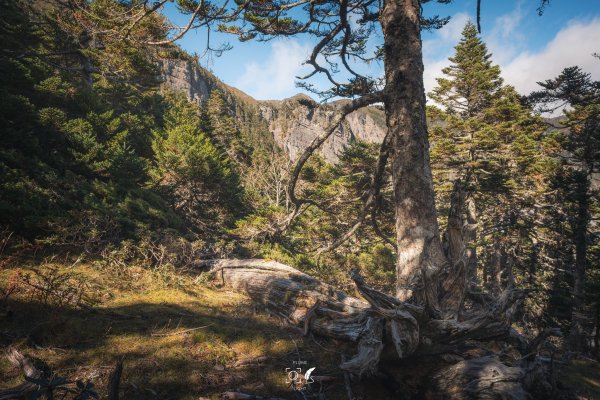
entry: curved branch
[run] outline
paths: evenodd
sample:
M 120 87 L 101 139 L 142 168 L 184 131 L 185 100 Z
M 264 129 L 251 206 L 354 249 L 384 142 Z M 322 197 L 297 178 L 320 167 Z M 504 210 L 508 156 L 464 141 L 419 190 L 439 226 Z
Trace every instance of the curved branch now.
M 310 157 L 335 131 L 345 118 L 348 115 L 356 110 L 381 101 L 383 100 L 383 91 L 378 91 L 363 96 L 341 107 L 337 115 L 327 129 L 320 135 L 313 139 L 311 143 L 297 160 L 293 170 L 286 190 L 288 197 L 294 206 L 294 210 L 279 231 L 282 232 L 288 229 L 295 218 L 300 212 L 302 205 L 311 203 L 306 199 L 300 199 L 296 197 L 295 190 L 300 173 L 305 164 Z
M 223 14 L 227 7 L 229 0 L 225 0 L 222 6 L 212 15 L 206 15 L 204 18 L 204 22 L 197 26 L 194 26 L 194 22 L 201 11 L 205 9 L 205 4 L 203 0 L 198 3 L 198 5 L 189 20 L 186 26 L 182 28 L 178 34 L 171 38 L 163 40 L 157 41 L 150 41 L 146 42 L 146 44 L 155 46 L 168 44 L 172 43 L 176 41 L 185 35 L 192 27 L 196 28 L 202 26 L 208 25 L 212 21 L 223 18 Z M 241 12 L 242 8 L 239 8 L 234 11 L 232 15 L 228 16 L 232 18 L 237 15 Z
M 204 1 L 200 1 L 197 6 L 189 20 L 187 25 L 181 30 L 181 32 L 172 38 L 159 41 L 150 41 L 146 44 L 153 45 L 163 45 L 172 43 L 184 36 L 188 32 L 192 26 L 196 18 L 204 5 Z M 227 0 L 225 2 L 227 5 Z
M 341 32 L 343 28 L 342 24 L 338 24 L 335 28 L 316 45 L 313 50 L 309 59 L 305 63 L 313 66 L 314 71 L 303 77 L 298 77 L 298 79 L 304 80 L 309 78 L 313 76 L 319 72 L 324 73 L 329 81 L 336 87 L 336 91 L 339 90 L 340 84 L 333 79 L 331 72 L 327 69 L 318 64 L 316 60 L 318 56 L 326 45 L 336 36 Z
M 353 227 L 331 244 L 317 250 L 318 254 L 334 250 L 350 238 L 363 223 L 369 213 L 369 208 L 372 206 L 379 195 L 382 181 L 389 154 L 390 135 L 386 133 L 384 139 L 381 144 L 375 171 L 372 176 L 368 195 L 359 214 L 358 220 L 353 226 Z
M 150 8 L 146 10 L 142 13 L 134 20 L 125 33 L 123 37 L 123 39 L 127 39 L 129 36 L 131 32 L 139 22 L 150 14 L 156 11 L 165 4 L 168 0 L 163 0 L 158 2 L 157 2 Z
M 398 250 L 397 243 L 391 240 L 380 228 L 377 221 L 377 213 L 378 209 L 377 205 L 372 209 L 371 216 L 371 224 L 373 229 L 376 234 L 396 251 Z

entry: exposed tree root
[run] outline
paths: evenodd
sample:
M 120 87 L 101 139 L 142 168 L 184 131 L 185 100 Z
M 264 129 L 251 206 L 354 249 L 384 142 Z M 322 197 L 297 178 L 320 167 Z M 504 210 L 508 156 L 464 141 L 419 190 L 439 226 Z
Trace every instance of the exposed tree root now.
M 377 373 L 382 352 L 385 346 L 393 346 L 398 359 L 414 360 L 421 354 L 439 354 L 441 362 L 437 371 L 427 377 L 432 380 L 427 396 L 435 399 L 437 395 L 455 398 L 496 398 L 519 399 L 527 397 L 527 391 L 523 384 L 527 374 L 531 372 L 531 359 L 520 358 L 507 366 L 492 354 L 469 359 L 456 355 L 464 343 L 497 341 L 520 344 L 516 349 L 534 351 L 547 334 L 530 343 L 509 327 L 517 306 L 525 297 L 526 291 L 509 288 L 488 308 L 472 311 L 462 322 L 455 319 L 438 319 L 435 312 L 428 312 L 426 307 L 405 302 L 375 290 L 367 285 L 356 270 L 350 274 L 357 288 L 366 301 L 348 295 L 304 273 L 279 262 L 251 259 L 247 260 L 214 260 L 202 262 L 200 267 L 212 275 L 212 279 L 219 284 L 244 292 L 256 302 L 290 322 L 318 335 L 356 343 L 358 353 L 340 365 L 344 371 L 358 377 Z M 448 365 L 448 360 L 455 360 L 454 364 Z

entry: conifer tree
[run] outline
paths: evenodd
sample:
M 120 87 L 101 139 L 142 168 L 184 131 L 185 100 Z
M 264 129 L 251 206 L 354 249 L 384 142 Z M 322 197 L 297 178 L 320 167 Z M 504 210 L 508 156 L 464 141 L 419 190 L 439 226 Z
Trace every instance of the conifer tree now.
M 531 197 L 541 190 L 535 177 L 540 138 L 544 128 L 540 120 L 532 116 L 530 110 L 523 105 L 519 96 L 512 87 L 503 85 L 499 67 L 494 65 L 485 45 L 477 35 L 476 27 L 470 21 L 465 27 L 455 54 L 449 59 L 453 64 L 443 70 L 444 77 L 438 79 L 438 86 L 428 95 L 446 109 L 440 110 L 430 106 L 429 117 L 434 122 L 431 130 L 432 144 L 432 160 L 439 204 L 444 208 L 452 209 L 451 199 L 457 189 L 465 190 L 466 197 L 465 209 L 460 211 L 467 226 L 471 226 L 470 237 L 472 244 L 469 260 L 470 278 L 475 281 L 475 267 L 482 264 L 476 257 L 477 252 L 487 267 L 479 275 L 493 292 L 497 293 L 513 279 L 510 267 L 515 256 L 506 254 L 509 243 L 528 242 L 527 238 L 511 236 L 510 232 L 517 233 L 523 225 L 533 226 L 526 219 L 525 205 L 531 203 Z
M 590 273 L 590 267 L 598 268 L 598 262 L 590 259 L 590 247 L 597 245 L 599 233 L 597 227 L 591 224 L 593 217 L 597 218 L 599 200 L 598 191 L 593 189 L 591 182 L 593 174 L 598 172 L 598 166 L 600 159 L 600 81 L 593 81 L 590 74 L 583 71 L 578 67 L 570 67 L 564 69 L 558 77 L 539 83 L 543 90 L 531 94 L 529 99 L 540 106 L 540 111 L 555 111 L 558 107 L 571 106 L 564 111 L 565 116 L 558 126 L 564 128 L 555 132 L 557 144 L 554 155 L 561 162 L 552 180 L 557 193 L 558 211 L 566 217 L 556 226 L 556 230 L 566 232 L 570 240 L 570 253 L 574 255 L 574 260 L 567 260 L 567 267 L 572 264 L 573 288 L 572 292 L 573 302 L 569 340 L 572 347 L 577 350 L 585 350 L 585 331 L 591 331 L 591 327 L 586 321 L 586 316 L 590 314 L 586 309 L 586 291 L 587 277 Z M 600 304 L 596 296 L 595 301 L 596 315 L 600 309 Z
M 222 91 L 217 89 L 212 91 L 206 106 L 206 110 L 211 130 L 208 133 L 213 136 L 231 159 L 240 162 L 247 161 L 251 152 L 250 145 L 243 142 L 241 137 L 241 133 L 237 126 L 235 119 L 230 113 Z
M 455 48 L 455 55 L 449 58 L 453 64 L 441 70 L 446 77 L 437 79 L 438 86 L 428 96 L 446 108 L 447 112 L 467 117 L 471 117 L 477 114 L 490 104 L 502 86 L 503 80 L 500 76 L 500 67 L 492 64 L 491 55 L 488 51 L 486 46 L 478 36 L 477 28 L 472 22 L 468 22 L 463 30 L 461 40 Z
M 227 215 L 218 215 L 221 208 L 220 214 L 240 212 L 240 200 L 239 177 L 232 169 L 229 162 L 204 132 L 200 131 L 201 119 L 193 105 L 182 98 L 173 98 L 165 116 L 165 131 L 156 131 L 153 146 L 156 162 L 153 173 L 155 182 L 166 191 L 173 202 L 173 207 L 181 213 L 194 229 L 204 228 L 217 217 L 227 217 Z

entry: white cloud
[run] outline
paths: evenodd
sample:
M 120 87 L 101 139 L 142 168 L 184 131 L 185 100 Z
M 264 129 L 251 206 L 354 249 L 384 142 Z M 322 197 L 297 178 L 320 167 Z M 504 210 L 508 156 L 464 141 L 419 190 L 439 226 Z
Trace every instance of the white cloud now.
M 512 12 L 498 17 L 489 33 L 483 37 L 493 55 L 493 62 L 500 65 L 505 82 L 512 85 L 522 94 L 526 95 L 540 88 L 536 82 L 556 77 L 566 67 L 578 65 L 586 72 L 591 73 L 594 79 L 600 79 L 600 61 L 591 56 L 595 52 L 600 53 L 600 18 L 571 21 L 567 26 L 560 30 L 546 46 L 538 51 L 526 51 L 527 39 L 519 29 L 523 21 L 524 15 L 520 3 Z M 456 14 L 448 25 L 439 31 L 433 39 L 424 40 L 424 61 L 425 65 L 424 80 L 426 92 L 431 91 L 436 85 L 435 78 L 442 76 L 441 70 L 450 64 L 447 58 L 454 53 L 454 47 L 460 39 L 462 28 L 469 18 L 468 14 Z
M 310 46 L 301 44 L 295 40 L 272 41 L 271 45 L 270 54 L 261 62 L 251 62 L 246 64 L 244 68 L 244 72 L 234 85 L 259 100 L 278 99 L 291 96 L 299 91 L 295 86 L 296 76 L 300 74 L 303 69 L 302 64 L 308 57 L 311 49 Z
M 425 61 L 425 65 L 423 77 L 425 90 L 425 94 L 431 92 L 437 85 L 436 77 L 437 78 L 442 76 L 441 70 L 446 67 L 450 65 L 450 61 L 446 58 L 440 60 L 434 61 Z
M 565 67 L 578 65 L 586 72 L 591 73 L 594 79 L 600 79 L 600 62 L 591 55 L 595 52 L 600 52 L 600 44 L 597 40 L 600 36 L 600 17 L 587 21 L 572 21 L 566 27 L 559 31 L 553 39 L 544 48 L 537 52 L 522 52 L 502 66 L 502 74 L 507 83 L 511 84 L 522 94 L 527 94 L 540 88 L 536 82 L 556 77 Z
M 526 37 L 518 29 L 525 15 L 522 8 L 522 3 L 520 0 L 515 9 L 509 13 L 500 16 L 495 19 L 493 26 L 489 34 L 484 34 L 484 40 L 492 54 L 495 64 L 501 64 L 510 60 L 523 49 L 526 44 Z
M 451 17 L 450 21 L 442 28 L 436 31 L 434 37 L 423 41 L 423 53 L 425 59 L 439 59 L 440 53 L 447 54 L 458 42 L 461 36 L 463 30 L 467 22 L 470 18 L 467 13 L 457 13 Z

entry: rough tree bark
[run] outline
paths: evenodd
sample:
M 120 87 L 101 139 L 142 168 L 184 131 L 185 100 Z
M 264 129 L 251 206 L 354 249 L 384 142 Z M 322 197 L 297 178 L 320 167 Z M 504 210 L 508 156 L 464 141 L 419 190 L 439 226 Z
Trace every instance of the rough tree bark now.
M 389 133 L 391 137 L 391 157 L 395 201 L 397 245 L 398 249 L 397 272 L 397 295 L 400 300 L 408 300 L 420 291 L 425 297 L 420 299 L 433 309 L 437 309 L 437 297 L 434 285 L 427 284 L 437 270 L 443 267 L 446 263 L 442 250 L 434 201 L 433 183 L 429 157 L 429 147 L 425 111 L 425 95 L 423 83 L 423 71 L 420 14 L 420 2 L 415 0 L 386 1 L 380 18 L 384 37 L 385 67 L 385 108 Z

